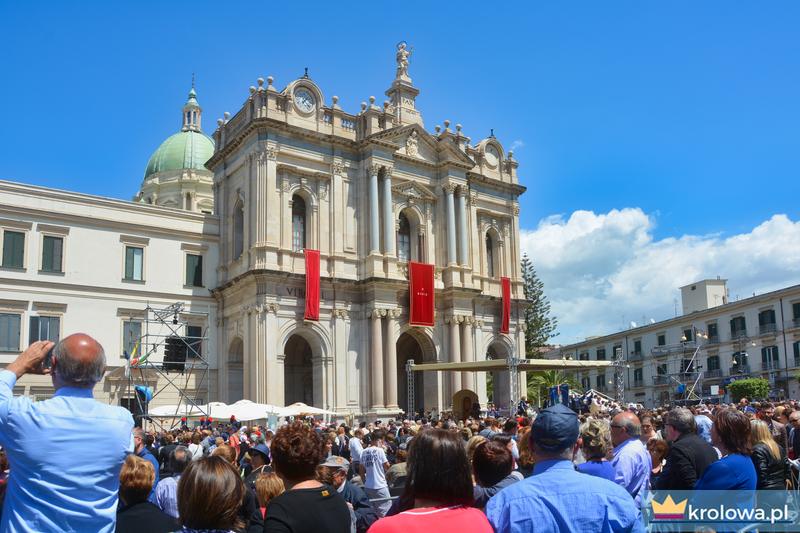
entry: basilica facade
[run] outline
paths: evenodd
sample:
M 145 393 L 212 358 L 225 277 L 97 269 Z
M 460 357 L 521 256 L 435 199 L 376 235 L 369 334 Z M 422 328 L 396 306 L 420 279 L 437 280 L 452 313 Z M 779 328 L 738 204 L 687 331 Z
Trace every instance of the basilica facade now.
M 472 361 L 524 354 L 524 300 L 520 266 L 519 197 L 526 189 L 518 183 L 516 160 L 492 134 L 474 143 L 458 125 L 447 121 L 429 131 L 415 102 L 420 92 L 409 76 L 409 50 L 398 47 L 396 69 L 382 105 L 372 96 L 355 112 L 347 112 L 306 74 L 279 90 L 271 76 L 249 88 L 243 108 L 217 121 L 217 129 L 210 138 L 201 131 L 202 112 L 193 87 L 181 113 L 181 130 L 163 142 L 148 163 L 141 189 L 130 203 L 4 183 L 0 189 L 0 229 L 28 234 L 23 243 L 27 266 L 45 251 L 37 231 L 56 229 L 71 236 L 62 242 L 65 265 L 58 279 L 40 279 L 41 269 L 2 269 L 0 287 L 16 294 L 0 302 L 0 325 L 9 320 L 5 338 L 0 331 L 0 362 L 8 363 L 32 338 L 36 307 L 61 310 L 60 332 L 87 331 L 103 323 L 101 339 L 108 353 L 122 353 L 138 311 L 151 301 L 183 301 L 192 320 L 203 320 L 211 380 L 205 400 L 235 401 L 241 398 L 283 406 L 298 401 L 347 415 L 388 416 L 409 409 L 406 362 Z M 450 409 L 453 394 L 465 388 L 474 391 L 483 403 L 487 400 L 487 377 L 482 373 L 415 373 L 415 409 Z M 435 312 L 433 326 L 409 325 L 409 262 L 434 264 Z M 306 278 L 304 249 L 320 253 L 320 319 L 304 320 Z M 78 234 L 88 250 L 97 238 L 121 250 L 105 261 L 77 263 Z M 92 306 L 62 303 L 72 290 L 103 293 L 103 320 Z M 101 386 L 109 402 L 123 402 L 112 381 L 126 363 L 116 356 L 109 358 L 109 374 Z M 501 281 L 511 279 L 510 331 L 501 334 Z M 492 376 L 495 398 L 507 398 L 508 376 Z M 70 199 L 38 211 L 37 194 Z M 85 211 L 81 202 L 105 208 L 99 217 Z M 115 272 L 105 282 L 102 269 Z M 175 400 L 166 394 L 159 402 Z
M 406 362 L 467 361 L 524 354 L 524 335 L 520 324 L 523 295 L 520 266 L 519 197 L 526 189 L 518 183 L 516 160 L 493 135 L 473 143 L 459 124 L 425 129 L 416 101 L 419 91 L 408 74 L 408 55 L 399 48 L 397 71 L 381 105 L 371 96 L 355 114 L 342 110 L 335 95 L 327 100 L 321 87 L 306 75 L 278 91 L 272 78 L 257 80 L 241 110 L 220 120 L 214 135 L 216 150 L 205 166 L 214 173 L 214 195 L 220 223 L 220 256 L 218 287 L 213 291 L 219 303 L 220 394 L 228 400 L 244 398 L 279 405 L 299 401 L 344 413 L 392 414 L 407 409 Z M 466 387 L 486 399 L 486 376 L 463 372 L 417 376 L 416 408 L 449 408 L 454 393 Z M 435 264 L 436 313 L 433 327 L 409 326 L 408 261 Z M 319 321 L 304 320 L 305 248 L 319 250 L 321 257 L 321 310 Z M 500 334 L 501 276 L 511 279 L 511 331 Z M 495 390 L 503 386 L 498 375 Z

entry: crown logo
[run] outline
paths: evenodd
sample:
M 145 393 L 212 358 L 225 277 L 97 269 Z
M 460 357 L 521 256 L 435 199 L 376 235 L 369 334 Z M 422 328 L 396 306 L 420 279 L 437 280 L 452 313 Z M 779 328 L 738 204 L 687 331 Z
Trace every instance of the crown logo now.
M 685 499 L 677 503 L 672 499 L 671 495 L 668 495 L 662 504 L 652 499 L 651 503 L 654 514 L 654 518 L 657 520 L 670 520 L 681 519 L 683 518 L 688 499 Z

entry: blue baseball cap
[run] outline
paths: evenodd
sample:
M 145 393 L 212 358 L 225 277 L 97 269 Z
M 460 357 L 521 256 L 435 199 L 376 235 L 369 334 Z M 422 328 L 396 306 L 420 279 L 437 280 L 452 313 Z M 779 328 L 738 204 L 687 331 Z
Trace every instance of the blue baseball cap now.
M 531 439 L 541 450 L 556 452 L 564 450 L 574 445 L 579 437 L 579 425 L 577 415 L 573 410 L 562 404 L 556 404 L 541 411 L 534 421 L 531 432 Z

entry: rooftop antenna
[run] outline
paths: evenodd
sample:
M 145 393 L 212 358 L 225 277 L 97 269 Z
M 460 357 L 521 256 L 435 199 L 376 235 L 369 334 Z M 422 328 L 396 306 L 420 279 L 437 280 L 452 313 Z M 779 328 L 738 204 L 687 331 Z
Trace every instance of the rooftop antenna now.
M 195 74 L 193 71 L 192 76 L 191 88 L 194 89 L 195 87 Z

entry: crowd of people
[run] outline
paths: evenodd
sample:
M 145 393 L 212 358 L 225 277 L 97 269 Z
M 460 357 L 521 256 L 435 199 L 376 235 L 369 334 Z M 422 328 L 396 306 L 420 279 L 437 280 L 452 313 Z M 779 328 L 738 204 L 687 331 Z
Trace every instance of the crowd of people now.
M 129 412 L 93 400 L 92 391 L 106 366 L 102 347 L 89 336 L 76 334 L 57 343 L 36 342 L 0 373 L 0 493 L 3 497 L 1 531 L 206 532 L 275 533 L 279 532 L 384 533 L 426 530 L 469 532 L 645 531 L 642 510 L 654 490 L 787 490 L 793 485 L 791 459 L 800 457 L 800 406 L 795 402 L 740 402 L 736 405 L 665 407 L 648 411 L 637 405 L 593 404 L 577 411 L 560 403 L 535 411 L 523 402 L 516 416 L 472 416 L 460 421 L 446 415 L 356 423 L 327 423 L 312 418 L 282 421 L 275 432 L 261 425 L 246 426 L 236 420 L 184 422 L 170 431 L 136 427 Z M 27 373 L 51 373 L 56 391 L 54 398 L 36 403 L 12 393 L 16 380 Z

